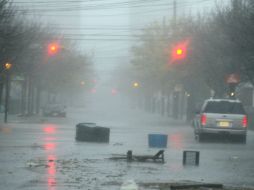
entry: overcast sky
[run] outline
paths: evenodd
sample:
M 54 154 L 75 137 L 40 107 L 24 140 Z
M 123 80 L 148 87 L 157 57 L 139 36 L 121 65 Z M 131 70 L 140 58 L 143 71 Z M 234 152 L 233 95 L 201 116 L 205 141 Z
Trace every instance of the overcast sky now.
M 14 3 L 20 7 L 20 10 L 29 10 L 27 13 L 32 19 L 36 19 L 48 24 L 54 28 L 61 30 L 65 34 L 76 41 L 81 52 L 87 53 L 92 56 L 95 63 L 95 67 L 99 77 L 100 76 L 107 77 L 107 75 L 112 75 L 112 71 L 120 64 L 128 64 L 130 55 L 129 50 L 130 47 L 133 43 L 133 38 L 130 34 L 135 33 L 138 29 L 142 28 L 149 23 L 156 20 L 162 21 L 163 17 L 170 18 L 173 14 L 173 0 L 101 0 L 82 0 L 78 1 L 66 0 L 14 0 Z M 177 14 L 178 18 L 184 15 L 195 14 L 198 12 L 207 12 L 216 5 L 214 0 L 177 0 Z M 225 4 L 226 0 L 221 1 L 217 0 L 217 4 Z

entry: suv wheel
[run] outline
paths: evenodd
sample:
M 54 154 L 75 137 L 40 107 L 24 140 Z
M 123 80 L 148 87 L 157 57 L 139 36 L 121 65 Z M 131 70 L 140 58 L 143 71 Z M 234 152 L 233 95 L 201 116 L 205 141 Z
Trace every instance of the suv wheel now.
M 204 137 L 205 135 L 200 133 L 196 135 L 196 138 L 198 142 L 203 142 L 205 138 Z

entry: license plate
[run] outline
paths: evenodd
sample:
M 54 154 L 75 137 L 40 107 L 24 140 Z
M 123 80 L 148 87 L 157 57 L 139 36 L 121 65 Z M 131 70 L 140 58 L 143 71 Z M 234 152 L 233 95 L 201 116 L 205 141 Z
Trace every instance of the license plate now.
M 218 126 L 223 127 L 229 127 L 230 125 L 231 124 L 227 121 L 220 121 L 219 123 L 218 121 Z

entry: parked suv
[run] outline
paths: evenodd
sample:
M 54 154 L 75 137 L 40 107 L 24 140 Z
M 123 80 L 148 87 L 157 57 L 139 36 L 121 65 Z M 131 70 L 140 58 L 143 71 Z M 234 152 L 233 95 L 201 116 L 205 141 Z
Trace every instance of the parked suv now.
M 193 122 L 195 135 L 196 139 L 200 141 L 204 139 L 206 134 L 223 134 L 236 135 L 240 137 L 242 142 L 246 143 L 247 127 L 247 116 L 245 112 L 244 108 L 242 104 L 239 100 L 223 99 L 207 99 L 204 103 L 200 111 L 197 112 Z

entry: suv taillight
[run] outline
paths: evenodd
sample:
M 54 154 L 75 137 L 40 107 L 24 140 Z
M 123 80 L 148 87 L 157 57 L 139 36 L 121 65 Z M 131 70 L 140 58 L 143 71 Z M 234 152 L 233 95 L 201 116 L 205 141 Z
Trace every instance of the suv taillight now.
M 248 120 L 246 115 L 245 115 L 242 120 L 242 126 L 246 128 L 248 124 Z
M 204 125 L 202 126 L 206 125 L 207 121 L 207 116 L 204 114 L 202 114 L 201 117 L 200 121 L 201 119 L 201 125 Z

